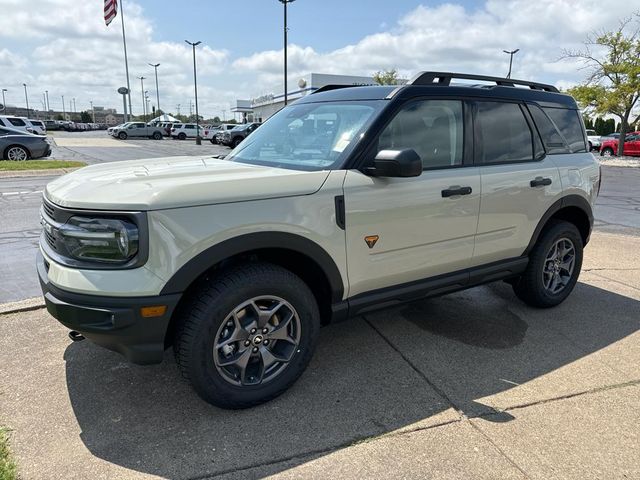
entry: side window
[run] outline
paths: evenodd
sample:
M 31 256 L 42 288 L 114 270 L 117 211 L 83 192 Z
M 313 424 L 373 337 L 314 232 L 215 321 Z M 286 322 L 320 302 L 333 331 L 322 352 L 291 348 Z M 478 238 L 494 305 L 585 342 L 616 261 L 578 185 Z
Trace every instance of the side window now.
M 451 167 L 462 165 L 463 157 L 464 131 L 463 108 L 461 101 L 447 100 L 428 100 L 413 102 L 406 106 L 398 113 L 381 134 L 378 141 L 378 150 L 398 150 L 411 148 L 415 150 L 422 160 L 423 169 Z
M 9 121 L 12 125 L 17 126 L 24 126 L 26 125 L 25 122 L 18 118 L 8 118 Z
M 530 161 L 534 160 L 532 133 L 519 105 L 514 103 L 488 102 L 476 102 L 477 107 L 476 128 L 482 139 L 482 149 L 478 152 L 480 163 L 487 164 L 495 164 L 513 162 Z
M 192 129 L 196 128 L 192 125 L 185 125 L 185 127 L 183 128 L 188 129 Z
M 543 110 L 550 118 L 564 137 L 573 152 L 586 152 L 587 150 L 581 121 L 577 110 L 545 107 Z
M 546 150 L 548 154 L 557 154 L 570 153 L 570 150 L 559 132 L 554 125 L 541 109 L 541 108 L 535 105 L 528 105 L 528 108 L 532 116 L 538 130 L 542 138 Z

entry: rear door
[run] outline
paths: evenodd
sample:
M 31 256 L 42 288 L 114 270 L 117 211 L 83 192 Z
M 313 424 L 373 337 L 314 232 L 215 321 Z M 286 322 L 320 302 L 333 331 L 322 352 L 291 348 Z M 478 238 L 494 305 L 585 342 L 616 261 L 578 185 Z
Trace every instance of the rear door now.
M 632 134 L 626 139 L 624 147 L 624 154 L 627 155 L 640 156 L 640 135 Z
M 407 103 L 390 122 L 373 145 L 368 160 L 372 160 L 379 150 L 414 149 L 422 158 L 423 170 L 421 176 L 410 178 L 379 178 L 368 176 L 358 170 L 348 170 L 345 178 L 344 189 L 348 272 L 351 296 L 374 290 L 403 284 L 468 268 L 471 260 L 480 204 L 480 182 L 479 169 L 471 164 L 471 143 L 470 118 L 462 100 L 420 100 Z
M 559 172 L 551 157 L 546 154 L 539 135 L 526 106 L 515 102 L 487 101 L 474 101 L 475 149 L 475 163 L 479 165 L 482 189 L 481 203 L 472 266 L 482 265 L 522 255 L 530 241 L 538 222 L 553 203 L 559 199 L 562 190 Z M 562 139 L 556 138 L 559 148 L 564 148 Z M 537 113 L 544 115 L 541 110 Z

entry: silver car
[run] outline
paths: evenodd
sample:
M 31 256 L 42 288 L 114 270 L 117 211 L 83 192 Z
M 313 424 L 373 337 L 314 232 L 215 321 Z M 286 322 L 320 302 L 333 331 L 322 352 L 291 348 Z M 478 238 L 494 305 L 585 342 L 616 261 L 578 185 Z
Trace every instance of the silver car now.
M 130 137 L 142 137 L 151 138 L 155 140 L 159 140 L 163 139 L 163 131 L 161 128 L 142 122 L 131 122 L 115 128 L 113 129 L 112 135 L 122 140 L 124 140 Z

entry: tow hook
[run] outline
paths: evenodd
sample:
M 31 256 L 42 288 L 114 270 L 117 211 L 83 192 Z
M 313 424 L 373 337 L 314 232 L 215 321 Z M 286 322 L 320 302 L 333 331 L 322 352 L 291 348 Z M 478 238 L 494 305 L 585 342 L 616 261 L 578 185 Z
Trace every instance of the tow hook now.
M 85 337 L 77 331 L 71 330 L 68 334 L 69 338 L 74 342 L 78 342 L 86 339 L 85 338 Z

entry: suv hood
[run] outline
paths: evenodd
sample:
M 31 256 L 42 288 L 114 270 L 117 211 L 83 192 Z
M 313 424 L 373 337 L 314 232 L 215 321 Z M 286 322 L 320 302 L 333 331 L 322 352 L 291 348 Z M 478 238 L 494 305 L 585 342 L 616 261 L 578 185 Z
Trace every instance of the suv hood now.
M 318 191 L 328 176 L 328 171 L 309 172 L 251 165 L 203 157 L 171 157 L 165 158 L 108 163 L 88 166 L 56 179 L 46 186 L 45 195 L 52 202 L 60 206 L 84 209 L 109 210 L 156 210 L 183 207 L 313 194 Z

